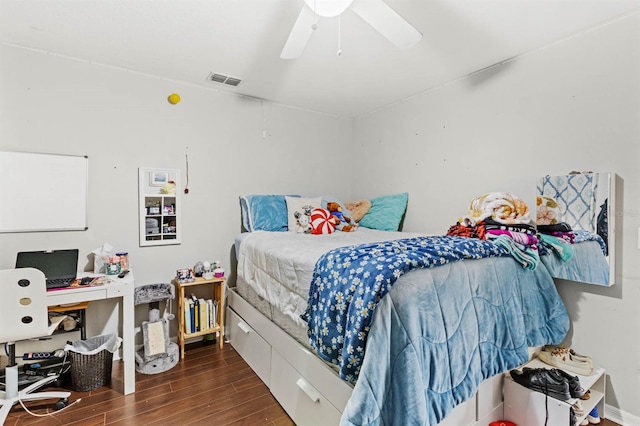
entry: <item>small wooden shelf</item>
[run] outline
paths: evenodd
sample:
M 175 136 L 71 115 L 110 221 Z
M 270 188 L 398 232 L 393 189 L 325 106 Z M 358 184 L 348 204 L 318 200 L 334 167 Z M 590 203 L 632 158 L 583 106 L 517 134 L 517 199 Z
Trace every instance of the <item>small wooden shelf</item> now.
M 193 282 L 180 283 L 175 278 L 173 282 L 178 290 L 178 314 L 179 318 L 178 341 L 180 348 L 181 359 L 184 359 L 184 351 L 185 339 L 197 337 L 212 334 L 219 333 L 219 346 L 223 349 L 224 341 L 224 320 L 225 310 L 224 306 L 225 296 L 225 277 L 215 278 L 208 280 L 198 276 Z M 193 286 L 212 285 L 212 300 L 217 301 L 218 306 L 215 326 L 200 330 L 195 332 L 187 333 L 185 322 L 185 298 L 188 294 L 187 290 Z

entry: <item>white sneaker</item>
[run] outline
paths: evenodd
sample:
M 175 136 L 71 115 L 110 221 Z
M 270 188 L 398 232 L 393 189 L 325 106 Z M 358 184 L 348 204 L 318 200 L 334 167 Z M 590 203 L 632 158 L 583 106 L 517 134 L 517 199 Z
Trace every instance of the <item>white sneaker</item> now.
M 573 409 L 576 416 L 578 417 L 582 417 L 585 413 L 584 414 L 584 409 L 582 405 L 580 400 L 577 400 L 572 406 Z
M 542 361 L 552 366 L 578 374 L 587 376 L 592 374 L 594 369 L 592 359 L 579 354 L 574 356 L 569 349 L 561 347 L 553 348 L 550 352 L 546 347 L 538 354 L 538 358 Z

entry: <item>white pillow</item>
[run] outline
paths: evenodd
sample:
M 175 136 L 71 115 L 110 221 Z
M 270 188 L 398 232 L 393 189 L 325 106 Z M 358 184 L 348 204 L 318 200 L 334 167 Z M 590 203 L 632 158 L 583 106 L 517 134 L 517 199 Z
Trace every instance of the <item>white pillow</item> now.
M 288 232 L 301 232 L 299 229 L 298 222 L 295 216 L 296 212 L 309 215 L 313 209 L 321 207 L 322 201 L 322 197 L 306 198 L 292 197 L 286 196 L 285 198 L 287 206 L 288 222 Z

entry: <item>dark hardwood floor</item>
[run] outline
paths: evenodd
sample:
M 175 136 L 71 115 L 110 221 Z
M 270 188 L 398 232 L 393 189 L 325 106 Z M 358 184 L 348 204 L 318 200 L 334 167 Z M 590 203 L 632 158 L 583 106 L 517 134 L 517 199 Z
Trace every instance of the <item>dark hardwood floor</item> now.
M 27 408 L 39 415 L 52 413 L 43 417 L 30 416 L 18 403 L 12 410 L 4 425 L 80 425 L 84 426 L 105 425 L 232 425 L 236 426 L 247 425 L 290 426 L 294 424 L 266 387 L 228 343 L 221 351 L 217 344 L 209 345 L 194 344 L 188 347 L 184 360 L 167 372 L 155 375 L 136 374 L 136 393 L 122 396 L 122 362 L 114 362 L 112 384 L 87 392 L 72 392 L 70 402 L 80 401 L 57 413 L 52 410 L 50 401 L 28 403 Z M 611 421 L 602 420 L 600 426 L 620 426 Z
M 90 392 L 72 392 L 70 402 L 81 400 L 64 410 L 45 417 L 35 417 L 25 412 L 18 403 L 12 410 L 5 425 L 162 425 L 260 425 L 283 426 L 294 424 L 270 393 L 268 389 L 228 343 L 221 351 L 217 344 L 204 346 L 196 343 L 187 349 L 184 361 L 179 362 L 174 368 L 164 373 L 153 375 L 136 374 L 136 393 L 122 396 L 122 362 L 114 362 L 111 385 L 102 387 Z M 38 415 L 52 410 L 50 401 L 28 403 L 27 407 Z

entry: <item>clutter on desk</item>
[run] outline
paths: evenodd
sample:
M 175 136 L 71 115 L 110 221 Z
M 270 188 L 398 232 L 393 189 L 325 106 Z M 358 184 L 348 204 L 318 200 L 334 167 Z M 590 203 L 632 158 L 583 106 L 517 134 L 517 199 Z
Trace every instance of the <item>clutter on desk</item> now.
M 119 257 L 119 258 L 121 269 L 121 271 L 129 270 L 129 256 L 128 252 L 119 252 L 115 255 Z
M 73 289 L 90 287 L 99 286 L 106 284 L 109 280 L 109 278 L 104 276 L 88 276 L 86 277 L 78 278 L 73 281 L 69 286 L 59 290 Z M 52 291 L 51 289 L 47 291 Z
M 120 257 L 116 255 L 111 255 L 113 256 L 109 256 L 107 265 L 106 266 L 106 274 L 109 275 L 115 275 L 119 274 L 122 270 L 120 261 Z
M 107 274 L 107 266 L 109 263 L 109 258 L 113 252 L 113 248 L 109 243 L 104 243 L 102 246 L 95 249 L 91 252 L 94 254 L 94 273 L 100 273 Z
M 104 243 L 102 246 L 92 251 L 94 258 L 94 273 L 98 274 L 117 275 L 123 271 L 130 269 L 129 256 L 128 252 L 123 251 L 114 253 L 113 247 L 109 243 Z

